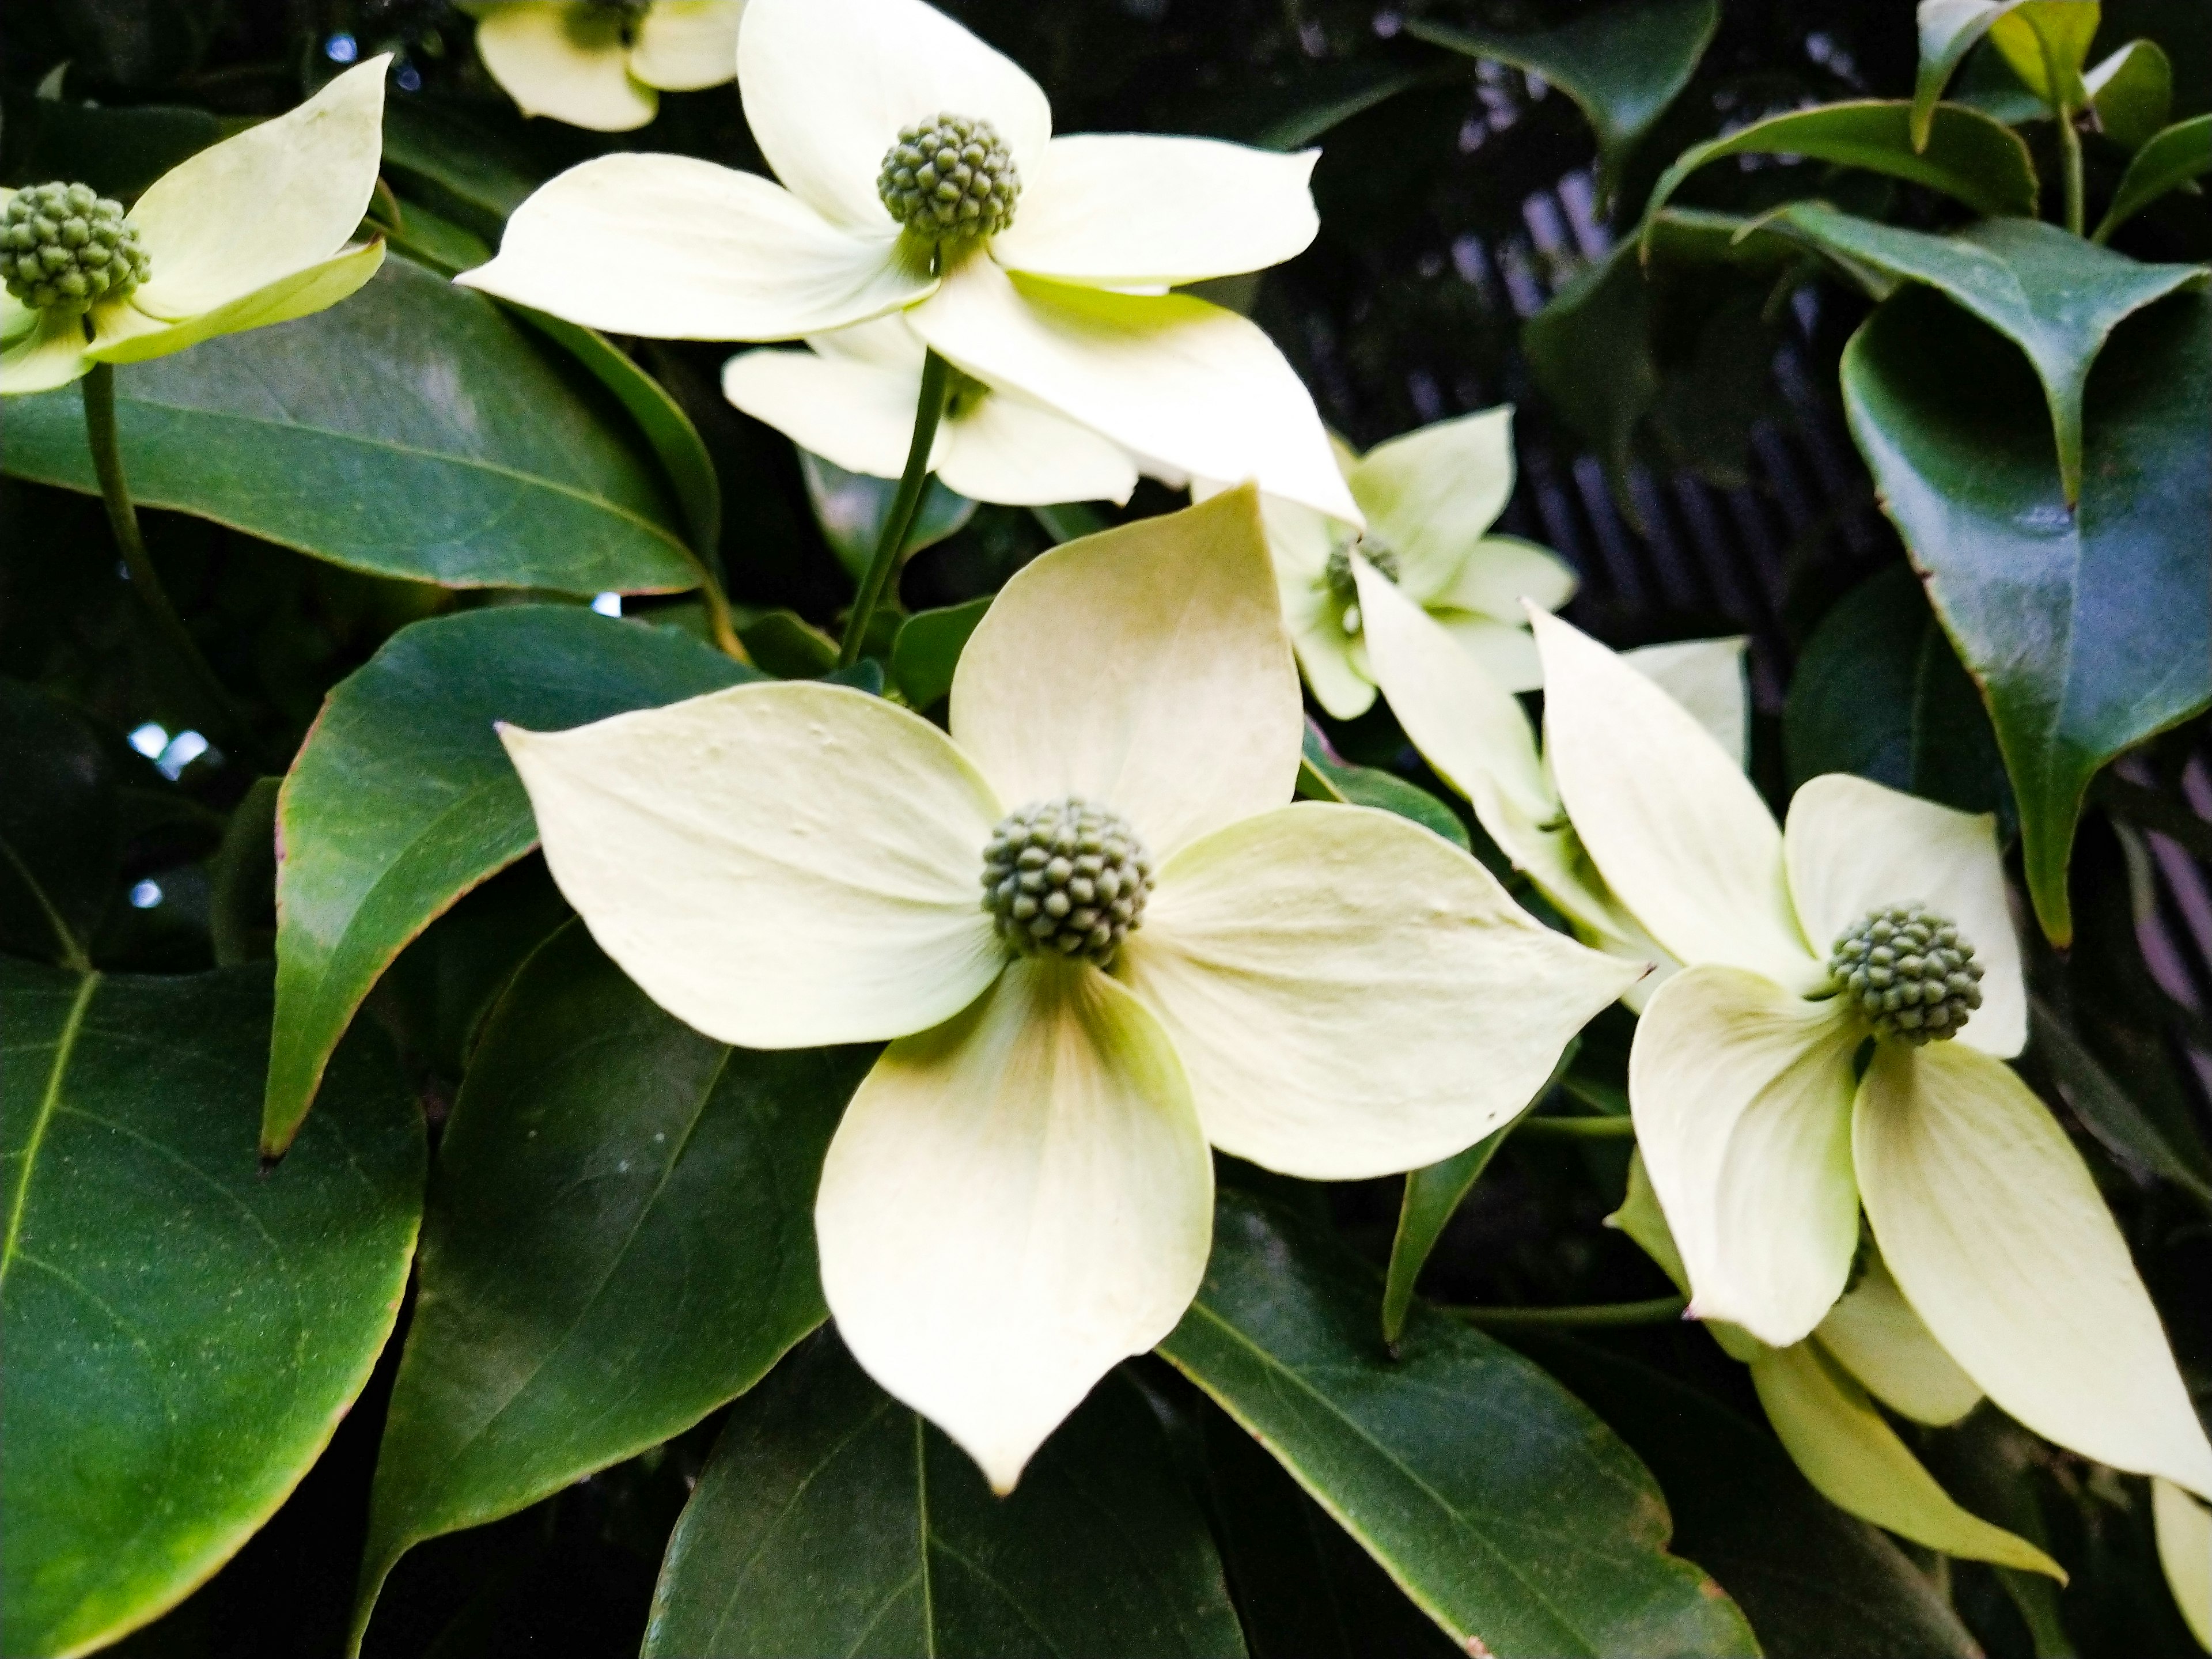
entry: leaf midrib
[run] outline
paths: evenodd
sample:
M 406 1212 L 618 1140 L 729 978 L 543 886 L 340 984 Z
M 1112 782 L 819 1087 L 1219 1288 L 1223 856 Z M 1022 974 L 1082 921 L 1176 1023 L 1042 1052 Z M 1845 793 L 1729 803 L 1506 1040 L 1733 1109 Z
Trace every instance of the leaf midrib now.
M 103 978 L 98 971 L 84 972 L 63 1025 L 37 1115 L 25 1144 L 22 1165 L 10 1198 L 4 1241 L 0 1243 L 0 1285 L 3 1284 L 17 1253 L 21 1227 L 33 1171 L 46 1130 L 58 1104 L 64 1076 L 94 992 Z

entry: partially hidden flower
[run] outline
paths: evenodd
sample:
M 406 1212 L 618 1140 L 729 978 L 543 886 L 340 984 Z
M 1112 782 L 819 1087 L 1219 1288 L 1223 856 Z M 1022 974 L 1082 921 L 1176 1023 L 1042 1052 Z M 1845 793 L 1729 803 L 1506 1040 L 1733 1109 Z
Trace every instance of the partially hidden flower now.
M 723 368 L 722 386 L 730 403 L 848 471 L 896 479 L 905 465 L 927 349 L 902 317 L 893 316 L 809 338 L 806 349 L 760 349 L 732 357 Z M 956 369 L 929 464 L 948 488 L 973 500 L 1024 506 L 1101 500 L 1125 502 L 1137 481 L 1137 468 L 1125 451 L 1093 431 L 1015 391 L 995 391 Z
M 2164 1577 L 2187 1626 L 2200 1648 L 2212 1653 L 2212 1510 L 2170 1482 L 2155 1479 L 2152 1483 L 2154 1534 Z
M 658 112 L 658 90 L 692 91 L 725 83 L 735 77 L 737 36 L 744 0 L 477 0 L 463 7 L 477 19 L 476 46 L 487 70 L 526 116 L 547 116 L 572 125 L 604 131 L 629 131 L 649 124 Z
M 814 337 L 900 310 L 924 343 L 984 386 L 1026 397 L 1182 475 L 1243 480 L 1358 524 L 1310 394 L 1264 332 L 1234 313 L 1167 288 L 1279 264 L 1305 248 L 1318 228 L 1307 180 L 1318 152 L 1279 155 L 1211 140 L 1127 134 L 1054 137 L 1046 95 L 1020 68 L 919 0 L 750 0 L 739 27 L 736 70 L 746 118 L 779 183 L 690 158 L 648 155 L 605 155 L 556 177 L 514 213 L 495 259 L 457 280 L 579 323 L 648 337 L 756 342 Z
M 198 152 L 155 181 L 128 211 L 84 185 L 57 184 L 0 192 L 0 265 L 7 292 L 0 302 L 0 394 L 48 391 L 82 378 L 97 363 L 128 363 L 168 355 L 215 337 L 303 317 L 346 299 L 372 276 L 384 257 L 381 240 L 349 247 L 374 190 L 380 159 L 386 55 L 349 69 L 297 108 Z
M 1758 1396 L 1777 1437 L 1809 1483 L 1841 1509 L 1928 1548 L 1951 1555 L 2045 1574 L 2064 1583 L 2067 1575 L 2042 1549 L 1966 1510 L 1951 1498 L 1878 1409 L 1875 1401 L 1910 1420 L 1936 1427 L 1958 1423 L 1982 1401 L 1982 1391 L 1948 1355 L 1911 1309 L 1871 1240 L 1863 1242 L 1850 1286 L 1808 1337 L 1784 1348 L 1772 1348 L 1740 1328 L 1716 1320 L 1706 1326 L 1729 1355 L 1747 1365 Z M 1690 1282 L 1639 1154 L 1632 1160 L 1626 1201 L 1606 1222 L 1634 1239 L 1686 1295 Z
M 945 1428 L 1004 1492 L 1044 1437 L 1113 1364 L 1162 1340 L 1195 1295 L 1211 1245 L 1213 1146 L 1298 1177 L 1358 1178 L 1424 1164 L 1465 1146 L 1522 1109 L 1573 1032 L 1641 969 L 1588 951 L 1528 918 L 1478 863 L 1429 830 L 1376 810 L 1291 801 L 1301 750 L 1301 696 L 1249 489 L 1053 550 L 1012 579 L 965 647 L 950 697 L 951 734 L 877 697 L 823 683 L 756 684 L 561 733 L 503 732 L 533 804 L 550 869 L 601 945 L 661 1006 L 718 1040 L 773 1049 L 890 1039 L 836 1131 L 816 1204 L 822 1283 L 845 1342 L 883 1387 Z
M 1355 548 L 1349 555 L 1368 665 L 1407 738 L 1440 777 L 1468 801 L 1486 834 L 1587 943 L 1603 950 L 1652 963 L 1656 972 L 1631 988 L 1627 1000 L 1638 1008 L 1679 965 L 1614 896 L 1583 848 L 1538 743 L 1537 733 L 1514 691 L 1443 625 Z M 1621 659 L 1686 710 L 1741 767 L 1747 753 L 1748 714 L 1741 662 L 1745 641 L 1741 636 L 1650 646 L 1624 653 Z
M 1906 1303 L 1959 1370 L 2011 1417 L 2049 1439 L 2107 1464 L 2212 1493 L 2212 1457 L 2154 1308 L 2084 1162 L 2051 1114 L 2004 1062 L 2026 1041 L 2026 995 L 1992 817 L 1961 813 L 1850 775 L 1824 775 L 1800 787 L 1780 828 L 1739 768 L 1691 717 L 1607 649 L 1540 611 L 1532 617 L 1544 668 L 1547 758 L 1583 848 L 1620 903 L 1684 967 L 1649 1000 L 1632 1047 L 1628 1083 L 1638 1144 L 1690 1282 L 1692 1316 L 1740 1325 L 1771 1348 L 1788 1349 L 1820 1328 L 1846 1288 L 1865 1221 Z
M 1553 552 L 1518 538 L 1491 532 L 1511 495 L 1516 477 L 1510 405 L 1439 422 L 1390 440 L 1361 456 L 1340 445 L 1334 451 L 1349 489 L 1365 516 L 1364 532 L 1291 500 L 1262 500 L 1284 608 L 1300 663 L 1318 703 L 1336 719 L 1353 719 L 1370 708 L 1377 692 L 1351 562 L 1356 553 L 1435 620 L 1507 691 L 1532 690 L 1540 682 L 1535 653 L 1521 607 L 1524 598 L 1554 611 L 1573 595 L 1575 574 Z

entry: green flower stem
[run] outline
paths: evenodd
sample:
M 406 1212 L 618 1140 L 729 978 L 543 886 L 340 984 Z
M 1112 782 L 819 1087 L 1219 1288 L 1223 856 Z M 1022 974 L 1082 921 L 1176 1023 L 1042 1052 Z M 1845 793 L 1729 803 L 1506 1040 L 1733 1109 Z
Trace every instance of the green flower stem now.
M 1632 1119 L 1621 1115 L 1600 1116 L 1532 1116 L 1523 1119 L 1516 1127 L 1517 1132 L 1571 1139 L 1632 1139 L 1636 1133 Z
M 1686 1305 L 1686 1298 L 1680 1294 L 1637 1302 L 1561 1306 L 1542 1308 L 1447 1306 L 1439 1310 L 1487 1328 L 1632 1327 L 1665 1323 L 1680 1319 Z
M 929 477 L 928 461 L 951 385 L 951 366 L 933 349 L 926 356 L 908 455 L 869 568 L 859 589 L 839 653 L 838 666 L 846 668 L 858 660 L 874 612 L 896 569 Z
M 236 749 L 248 730 L 230 696 L 207 662 L 170 599 L 147 552 L 122 465 L 117 435 L 113 367 L 97 362 L 80 382 L 88 446 L 111 528 L 130 575 L 132 590 L 169 647 L 188 670 L 201 696 L 216 718 L 217 735 Z
M 2085 198 L 2082 144 L 2073 110 L 2062 106 L 2058 115 L 2057 125 L 2061 143 L 2066 229 L 2077 237 L 2085 234 Z

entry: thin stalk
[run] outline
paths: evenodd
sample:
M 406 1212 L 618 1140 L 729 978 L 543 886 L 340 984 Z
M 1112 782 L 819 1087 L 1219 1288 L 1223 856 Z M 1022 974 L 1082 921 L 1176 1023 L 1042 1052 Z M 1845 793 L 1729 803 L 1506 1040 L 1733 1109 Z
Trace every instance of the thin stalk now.
M 2085 198 L 2082 144 L 2072 109 L 2061 107 L 2057 124 L 2061 143 L 2064 199 L 2065 228 L 2078 237 L 2085 233 Z
M 1686 1297 L 1677 1295 L 1636 1302 L 1536 1308 L 1457 1306 L 1441 1310 L 1482 1327 L 1492 1328 L 1615 1328 L 1660 1324 L 1680 1319 L 1686 1305 Z
M 88 447 L 111 528 L 124 560 L 134 593 L 174 654 L 182 661 L 224 731 L 219 734 L 236 744 L 247 730 L 230 696 L 205 659 L 171 601 L 146 550 L 120 458 L 115 416 L 114 370 L 111 364 L 96 363 L 80 382 Z
M 895 571 L 929 477 L 928 461 L 946 399 L 951 377 L 951 365 L 932 349 L 926 357 L 908 455 L 871 564 L 860 585 L 840 650 L 839 667 L 851 666 L 860 656 L 872 616 Z
M 1632 1119 L 1623 1115 L 1599 1116 L 1532 1116 L 1522 1119 L 1516 1127 L 1516 1132 L 1571 1139 L 1598 1139 L 1633 1138 L 1636 1133 Z
M 737 661 L 750 665 L 751 660 L 737 632 L 730 604 L 718 578 L 703 556 L 696 560 L 701 579 L 699 591 L 704 602 L 714 642 L 720 649 Z

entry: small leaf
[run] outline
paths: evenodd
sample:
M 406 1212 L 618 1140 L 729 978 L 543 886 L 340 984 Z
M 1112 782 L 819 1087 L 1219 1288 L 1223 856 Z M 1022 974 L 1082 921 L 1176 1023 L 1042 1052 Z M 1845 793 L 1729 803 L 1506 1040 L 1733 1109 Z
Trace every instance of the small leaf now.
M 1946 84 L 1971 49 L 1987 35 L 2026 87 L 2049 108 L 2078 108 L 2085 100 L 2080 73 L 2099 22 L 2100 9 L 2094 0 L 1922 0 L 1918 9 L 1919 61 L 1912 109 L 1912 142 L 1917 149 L 1929 145 L 1930 122 Z
M 761 1054 L 715 1044 L 659 1010 L 602 955 L 579 923 L 549 939 L 517 976 L 487 1025 L 441 1145 L 421 1260 L 420 1294 L 393 1394 L 377 1469 L 356 1623 L 365 1625 L 380 1582 L 402 1553 L 417 1541 L 512 1514 L 574 1480 L 676 1435 L 754 1382 L 824 1316 L 815 1261 L 811 1208 L 822 1159 L 842 1108 L 873 1057 L 865 1048 Z
M 1457 1155 L 1406 1174 L 1400 1215 L 1393 1241 L 1382 1305 L 1382 1332 L 1386 1343 L 1395 1346 L 1413 1301 L 1416 1280 L 1444 1230 L 1515 1126 L 1507 1124 Z
M 1942 191 L 1983 215 L 2033 215 L 2039 186 L 2027 147 L 2019 136 L 1981 112 L 1951 104 L 1937 106 L 1925 146 L 1915 145 L 1910 131 L 1910 107 L 1902 101 L 1857 100 L 1777 114 L 1684 151 L 1658 179 L 1650 200 L 1643 234 L 1648 236 L 1652 219 L 1692 172 L 1716 160 L 1752 154 L 1786 155 L 1865 169 Z
M 2209 273 L 2198 265 L 2142 264 L 2092 245 L 2053 226 L 2026 219 L 1994 219 L 1948 236 L 1936 236 L 1857 217 L 1819 202 L 1802 202 L 1771 216 L 1764 223 L 1890 279 L 1926 283 L 2021 346 L 2036 371 L 2051 413 L 2066 500 L 2070 506 L 2080 492 L 2082 404 L 2091 367 L 2117 325 L 2133 313 L 2185 286 L 2204 287 Z
M 2164 51 L 2153 41 L 2139 39 L 2128 43 L 2088 72 L 2085 78 L 2100 131 L 2128 151 L 2136 151 L 2166 125 L 2171 111 L 2172 81 L 2171 63 Z
M 2091 239 L 2101 246 L 2122 223 L 2161 197 L 2212 169 L 2212 113 L 2176 123 L 2148 139 L 2130 161 L 2105 216 Z
M 1377 1286 L 1371 1273 L 1331 1240 L 1249 1194 L 1225 1189 L 1219 1198 L 1213 1255 L 1196 1303 L 1158 1351 L 1255 1436 L 1457 1643 L 1506 1659 L 1643 1653 L 1752 1654 L 1759 1650 L 1740 1613 L 1698 1568 L 1665 1552 L 1670 1525 L 1656 1487 L 1630 1453 L 1553 1380 L 1493 1340 L 1419 1305 L 1406 1323 L 1399 1361 L 1383 1352 L 1374 1323 Z
M 2118 1157 L 2184 1188 L 2209 1206 L 2212 1206 L 2212 1161 L 2201 1141 L 2170 1138 L 2047 1003 L 2032 999 L 2031 1051 L 2048 1069 L 2061 1097 L 2095 1138 Z
M 494 721 L 555 730 L 717 690 L 758 675 L 675 632 L 611 620 L 575 606 L 489 608 L 420 623 L 403 630 L 331 693 L 280 793 L 278 1033 L 269 1060 L 263 1150 L 280 1155 L 310 1106 L 325 1059 L 376 980 L 403 947 L 464 893 L 529 851 L 538 838 L 526 794 L 499 743 Z
M 897 487 L 897 480 L 848 471 L 818 456 L 799 450 L 800 468 L 821 529 L 847 574 L 857 583 L 863 580 L 872 562 Z M 951 490 L 933 474 L 925 489 L 900 557 L 903 558 L 946 538 L 967 524 L 977 504 Z
M 8 1591 L 0 1610 L 0 1648 L 10 1654 L 81 1653 L 113 1640 L 180 1600 L 260 1528 L 314 1462 L 368 1376 L 400 1306 L 421 1210 L 422 1124 L 381 1035 L 364 1031 L 332 1060 L 325 1109 L 282 1169 L 263 1176 L 255 1155 L 256 1079 L 270 1027 L 269 972 L 258 966 L 184 978 L 102 977 L 0 960 L 0 1013 L 10 1046 L 0 1111 L 9 1196 L 0 1287 L 8 1352 L 4 1449 L 9 1512 L 0 1546 Z
M 1346 762 L 1334 755 L 1316 727 L 1309 720 L 1305 732 L 1297 792 L 1302 799 L 1330 800 L 1390 811 L 1422 825 L 1463 850 L 1471 850 L 1472 843 L 1467 827 L 1446 803 L 1391 772 Z
M 1548 30 L 1510 33 L 1486 28 L 1448 26 L 1414 17 L 1405 22 L 1407 34 L 1476 58 L 1497 61 L 1540 76 L 1565 91 L 1582 109 L 1596 132 L 1607 191 L 1615 189 L 1627 155 L 1686 86 L 1718 27 L 1721 9 L 1715 0 L 1631 0 L 1630 3 L 1600 8 Z
M 837 666 L 838 642 L 789 610 L 775 610 L 763 614 L 738 627 L 739 637 L 752 661 L 766 673 L 780 678 L 811 678 L 827 676 Z
M 648 1659 L 707 1655 L 919 1654 L 986 1659 L 1017 1653 L 1240 1656 L 1246 1652 L 1211 1537 L 1170 1458 L 1160 1426 L 1133 1386 L 1110 1376 L 1042 1448 L 1011 1496 L 994 1499 L 970 1458 L 871 1382 L 827 1332 L 789 1359 L 735 1408 L 670 1543 L 643 1650 Z
M 2212 303 L 2199 294 L 2174 298 L 2129 323 L 2102 355 L 2088 390 L 2081 499 L 2068 510 L 2033 380 L 2017 351 L 1935 295 L 1911 291 L 1887 301 L 1851 338 L 1842 360 L 1842 386 L 1849 423 L 1948 633 L 1984 691 L 2020 807 L 2027 887 L 2047 935 L 2062 945 L 2073 935 L 2066 873 L 2081 804 L 2091 777 L 2117 754 L 2212 702 L 2212 570 L 2208 570 L 2206 526 L 2212 520 L 2212 477 L 2203 465 L 2205 422 L 2212 396 Z
M 208 341 L 189 351 L 122 368 L 117 377 L 122 460 L 139 504 L 188 512 L 354 569 L 454 586 L 530 586 L 582 594 L 687 590 L 699 579 L 673 500 L 653 461 L 635 441 L 629 418 L 493 302 L 397 258 L 345 303 L 306 319 Z M 76 391 L 9 399 L 3 467 L 15 477 L 96 494 Z
M 915 613 L 902 623 L 894 641 L 890 665 L 892 677 L 910 704 L 917 709 L 928 709 L 949 695 L 958 659 L 967 641 L 993 602 L 989 595 L 957 605 Z

